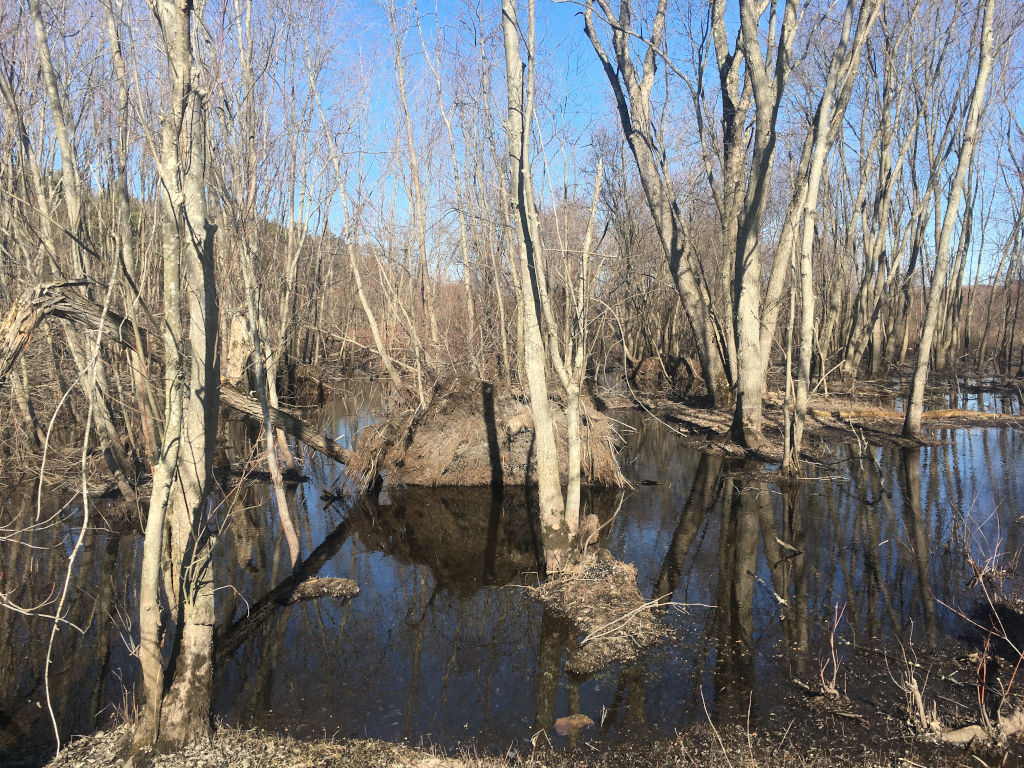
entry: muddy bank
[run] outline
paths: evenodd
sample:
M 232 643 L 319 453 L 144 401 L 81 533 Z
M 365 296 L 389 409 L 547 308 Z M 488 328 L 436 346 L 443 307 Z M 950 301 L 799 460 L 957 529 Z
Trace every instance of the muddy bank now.
M 348 465 L 351 472 L 363 480 L 383 475 L 387 486 L 525 486 L 534 481 L 536 470 L 532 419 L 529 405 L 521 395 L 478 380 L 460 379 L 432 388 L 427 406 L 394 416 L 362 431 L 357 442 L 357 450 Z M 582 471 L 584 484 L 601 487 L 622 487 L 625 482 L 615 454 L 620 441 L 608 419 L 589 397 L 582 402 Z M 557 401 L 552 401 L 562 478 L 566 479 L 566 416 Z

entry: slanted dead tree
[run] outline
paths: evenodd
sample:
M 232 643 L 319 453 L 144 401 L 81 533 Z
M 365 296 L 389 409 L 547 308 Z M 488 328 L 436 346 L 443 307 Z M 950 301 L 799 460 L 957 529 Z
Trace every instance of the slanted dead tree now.
M 256 76 L 257 66 L 264 73 L 267 68 L 257 57 L 267 57 L 267 52 L 258 49 L 253 27 L 253 10 L 251 0 L 236 3 L 235 11 L 238 16 L 235 45 L 238 55 L 238 88 L 226 89 L 237 97 L 228 108 L 220 111 L 222 118 L 228 113 L 233 117 L 220 121 L 225 148 L 219 155 L 219 191 L 229 225 L 228 230 L 241 254 L 241 269 L 245 290 L 246 315 L 253 348 L 252 359 L 257 395 L 262 413 L 263 444 L 281 527 L 288 545 L 293 568 L 301 556 L 301 544 L 287 500 L 278 452 L 279 445 L 285 463 L 294 468 L 295 462 L 285 439 L 279 440 L 269 410 L 278 405 L 276 389 L 277 369 L 290 312 L 289 294 L 295 291 L 294 279 L 297 254 L 290 254 L 282 308 L 281 327 L 276 346 L 271 339 L 267 314 L 264 281 L 258 251 L 258 229 L 269 217 L 269 212 L 258 202 L 266 198 L 269 191 L 259 167 L 267 164 L 271 138 L 268 122 L 257 108 L 257 99 L 268 98 L 265 78 Z
M 612 34 L 612 54 L 608 52 L 598 31 L 594 0 L 587 0 L 584 16 L 586 33 L 597 54 L 613 93 L 622 130 L 630 147 L 671 275 L 697 342 L 698 356 L 708 393 L 718 407 L 730 405 L 734 400 L 722 338 L 723 326 L 730 321 L 717 315 L 709 301 L 711 290 L 690 236 L 690 227 L 685 215 L 685 190 L 678 190 L 664 161 L 663 140 L 657 135 L 652 94 L 656 80 L 656 69 L 664 39 L 668 6 L 665 0 L 659 1 L 648 39 L 640 38 L 634 29 L 633 10 L 630 0 L 621 1 L 617 15 L 607 0 L 596 0 L 602 18 L 606 19 Z M 640 39 L 643 53 L 642 65 L 635 64 L 632 42 Z

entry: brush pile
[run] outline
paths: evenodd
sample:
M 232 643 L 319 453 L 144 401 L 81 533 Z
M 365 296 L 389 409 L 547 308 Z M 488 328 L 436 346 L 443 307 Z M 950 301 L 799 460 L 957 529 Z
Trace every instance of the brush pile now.
M 535 482 L 536 472 L 533 426 L 530 408 L 524 397 L 494 385 L 467 377 L 433 387 L 426 407 L 392 417 L 365 429 L 358 438 L 356 452 L 347 465 L 350 472 L 369 486 L 378 475 L 385 478 L 387 486 L 524 486 Z M 619 440 L 610 423 L 589 398 L 584 398 L 582 408 L 582 461 L 583 483 L 595 487 L 623 487 L 624 482 L 615 453 Z M 566 477 L 566 432 L 564 412 L 556 401 L 552 403 L 562 478 Z
M 667 637 L 669 630 L 655 613 L 659 603 L 645 601 L 637 586 L 637 572 L 634 566 L 617 560 L 603 548 L 598 553 L 585 556 L 579 563 L 550 577 L 534 590 L 534 597 L 560 617 L 568 621 L 579 634 L 579 641 L 570 646 L 566 667 L 566 671 L 583 676 L 588 676 L 612 663 L 634 661 L 646 649 Z

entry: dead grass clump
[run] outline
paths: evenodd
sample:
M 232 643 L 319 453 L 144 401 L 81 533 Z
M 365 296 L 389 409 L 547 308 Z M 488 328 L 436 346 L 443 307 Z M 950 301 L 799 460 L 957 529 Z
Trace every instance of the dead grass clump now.
M 667 627 L 651 612 L 657 603 L 645 601 L 637 586 L 637 572 L 635 566 L 616 560 L 604 549 L 593 555 L 588 555 L 574 566 L 551 577 L 534 590 L 534 596 L 557 615 L 567 620 L 581 636 L 579 642 L 571 646 L 566 665 L 567 672 L 588 676 L 612 663 L 635 660 L 643 650 L 665 638 L 668 633 Z
M 656 357 L 646 357 L 636 366 L 630 374 L 630 379 L 634 388 L 644 392 L 655 392 L 661 389 L 665 381 L 665 369 L 660 359 Z
M 426 407 L 393 417 L 366 429 L 358 438 L 357 450 L 348 465 L 350 472 L 366 481 L 383 474 L 389 486 L 524 486 L 534 481 L 536 473 L 532 417 L 526 398 L 479 380 L 463 378 L 433 388 Z M 583 404 L 582 442 L 584 483 L 598 487 L 622 487 L 625 483 L 616 458 L 616 446 L 619 440 L 608 419 L 598 411 L 591 400 L 585 398 Z M 562 477 L 566 477 L 566 432 L 564 412 L 557 402 L 552 402 Z

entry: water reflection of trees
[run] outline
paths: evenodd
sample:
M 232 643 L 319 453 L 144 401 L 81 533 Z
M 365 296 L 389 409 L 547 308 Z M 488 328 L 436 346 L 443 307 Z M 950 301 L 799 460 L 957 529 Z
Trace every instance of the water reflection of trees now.
M 957 622 L 938 601 L 958 603 L 963 582 L 963 554 L 951 533 L 980 498 L 1020 493 L 1012 473 L 998 472 L 999 484 L 992 481 L 993 466 L 983 453 L 994 433 L 982 432 L 989 439 L 946 442 L 928 449 L 878 448 L 868 457 L 859 457 L 853 445 L 842 449 L 836 463 L 844 469 L 816 482 L 779 486 L 752 479 L 746 468 L 721 464 L 711 468 L 707 456 L 690 463 L 661 447 L 650 466 L 637 465 L 658 479 L 658 467 L 683 466 L 691 480 L 688 488 L 654 489 L 651 496 L 662 509 L 676 508 L 675 520 L 663 513 L 658 534 L 630 529 L 628 516 L 615 534 L 627 550 L 631 540 L 654 538 L 665 557 L 641 559 L 641 578 L 648 577 L 652 599 L 671 592 L 673 601 L 714 604 L 710 620 L 698 611 L 674 618 L 684 649 L 670 649 L 647 663 L 648 694 L 645 703 L 654 721 L 673 726 L 688 717 L 670 711 L 666 668 L 691 658 L 689 674 L 677 675 L 675 689 L 692 719 L 704 715 L 700 692 L 707 696 L 714 718 L 745 721 L 751 703 L 756 717 L 759 691 L 788 674 L 809 678 L 816 674 L 835 607 L 847 609 L 838 633 L 853 642 L 868 643 L 898 635 L 906 639 L 914 627 L 914 643 L 935 643 Z
M 63 616 L 65 623 L 56 635 L 49 672 L 50 699 L 62 733 L 89 732 L 108 719 L 122 698 L 117 678 L 131 664 L 122 637 L 129 621 L 125 612 L 135 596 L 127 593 L 123 571 L 133 567 L 135 556 L 132 537 L 92 526 L 85 534 L 82 550 L 69 584 L 69 598 Z M 69 548 L 82 512 L 76 504 L 63 505 L 53 498 L 45 498 L 37 514 L 34 486 L 12 486 L 0 500 L 0 522 L 4 528 L 0 540 L 0 590 L 14 605 L 43 607 L 39 613 L 52 615 L 55 609 L 52 599 L 66 575 Z M 40 615 L 27 616 L 8 609 L 0 609 L 0 763 L 4 750 L 52 738 L 52 726 L 48 712 L 44 682 L 45 658 L 52 622 Z M 111 510 L 96 502 L 94 512 L 102 521 Z
M 522 587 L 538 577 L 540 547 L 525 496 L 459 489 L 395 492 L 380 506 L 321 500 L 321 492 L 339 487 L 339 467 L 309 462 L 309 480 L 291 488 L 288 498 L 307 553 L 329 540 L 334 549 L 320 566 L 320 575 L 350 577 L 363 593 L 345 606 L 324 599 L 274 610 L 217 670 L 217 710 L 229 720 L 311 735 L 347 734 L 453 742 L 472 736 L 500 748 L 577 710 L 601 721 L 605 732 L 682 726 L 706 715 L 725 721 L 761 716 L 777 702 L 757 693 L 788 675 L 814 680 L 835 606 L 845 606 L 842 637 L 861 644 L 913 631 L 915 644 L 940 641 L 956 621 L 938 601 L 956 603 L 965 580 L 960 526 L 973 525 L 972 547 L 1000 542 L 1010 552 L 1021 545 L 1019 526 L 1010 525 L 1023 499 L 1014 460 L 1022 437 L 1009 429 L 949 432 L 938 444 L 918 449 L 877 448 L 862 457 L 856 444 L 840 447 L 819 480 L 787 485 L 773 484 L 747 466 L 692 451 L 651 428 L 632 436 L 625 456 L 637 481 L 613 524 L 602 531 L 601 545 L 638 567 L 642 592 L 663 602 L 702 604 L 683 613 L 667 605 L 659 609 L 676 632 L 673 641 L 634 664 L 571 681 L 562 673 L 566 646 L 576 640 L 568 629 L 535 605 Z M 52 690 L 66 730 L 89 730 L 133 674 L 117 616 L 132 616 L 134 595 L 123 592 L 137 557 L 134 537 L 92 530 L 74 575 L 70 619 L 90 627 L 88 633 L 59 632 Z M 216 559 L 218 623 L 228 629 L 291 572 L 286 549 L 266 489 L 259 482 L 232 483 L 223 500 Z M 4 611 L 0 613 L 0 674 L 6 684 L 0 702 L 0 730 L 7 741 L 49 728 L 38 706 L 48 623 Z M 61 528 L 22 531 L 21 539 L 0 541 L 0 584 L 23 604 L 43 600 L 66 569 L 70 522 Z M 10 492 L 3 502 L 5 521 L 35 516 L 31 493 Z M 607 520 L 619 499 L 593 496 L 588 507 Z

